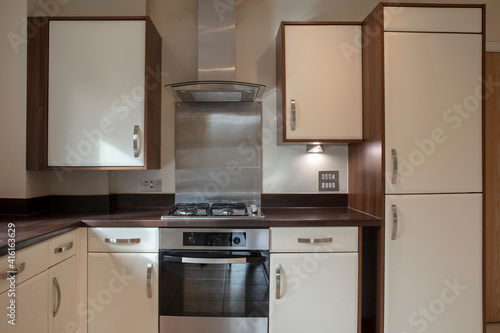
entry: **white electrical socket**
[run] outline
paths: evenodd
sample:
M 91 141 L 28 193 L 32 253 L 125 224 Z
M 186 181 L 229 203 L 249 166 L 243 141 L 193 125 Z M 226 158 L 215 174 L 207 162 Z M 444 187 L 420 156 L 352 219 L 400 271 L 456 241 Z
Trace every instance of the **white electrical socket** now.
M 152 180 L 141 180 L 140 182 L 141 188 L 141 192 L 161 192 L 162 190 L 162 183 L 161 179 L 154 179 Z

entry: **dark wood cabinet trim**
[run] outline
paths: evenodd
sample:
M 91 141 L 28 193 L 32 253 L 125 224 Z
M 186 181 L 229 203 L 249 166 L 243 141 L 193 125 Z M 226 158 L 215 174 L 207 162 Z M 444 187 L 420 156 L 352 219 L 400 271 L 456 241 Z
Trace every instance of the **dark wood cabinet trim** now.
M 149 169 L 161 169 L 161 100 L 162 78 L 162 38 L 151 20 L 148 16 L 146 19 L 146 50 L 145 87 L 145 130 L 148 135 L 144 135 L 145 139 L 145 166 Z
M 27 132 L 26 143 L 26 170 L 42 170 L 46 169 L 47 149 L 48 101 L 48 44 L 49 32 L 48 19 L 44 22 L 40 22 L 38 18 L 29 17 L 28 22 L 27 61 L 27 119 L 26 128 Z
M 124 16 L 122 17 L 56 17 L 44 18 L 46 22 L 41 22 L 39 17 L 28 17 L 29 27 L 38 31 L 28 33 L 27 88 L 27 127 L 26 170 L 134 170 L 161 169 L 161 105 L 162 39 L 150 18 L 146 16 Z M 49 67 L 48 69 L 49 29 L 50 21 L 146 21 L 146 33 L 145 96 L 145 117 L 144 139 L 143 145 L 144 155 L 144 166 L 106 166 L 56 167 L 48 166 L 48 83 Z
M 406 3 L 386 2 L 382 2 L 378 5 L 380 5 L 384 7 L 422 7 L 437 8 L 441 7 L 442 8 L 483 8 L 484 5 L 480 4 L 453 4 L 431 3 Z
M 383 4 L 379 4 L 363 22 L 363 43 L 362 63 L 363 69 L 363 134 L 364 142 L 350 144 L 348 153 L 349 183 L 349 207 L 359 210 L 380 218 L 382 220 L 381 227 L 368 234 L 377 239 L 371 246 L 370 257 L 366 257 L 363 262 L 373 268 L 369 277 L 375 281 L 370 283 L 366 280 L 363 286 L 368 294 L 368 300 L 362 309 L 362 332 L 383 332 L 384 328 L 384 240 L 385 230 L 384 223 L 385 211 L 384 207 L 385 199 L 385 187 L 384 172 L 385 164 L 384 141 L 385 131 L 384 110 L 385 106 L 384 97 L 384 49 Z M 376 266 L 370 264 L 376 261 Z M 363 255 L 368 255 L 365 250 Z

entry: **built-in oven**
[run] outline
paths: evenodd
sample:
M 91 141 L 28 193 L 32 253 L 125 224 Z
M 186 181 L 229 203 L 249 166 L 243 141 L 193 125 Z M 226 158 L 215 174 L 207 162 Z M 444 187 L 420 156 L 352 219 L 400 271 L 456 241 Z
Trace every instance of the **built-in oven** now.
M 188 229 L 162 228 L 160 235 L 160 284 L 159 293 L 160 333 L 268 333 L 269 296 L 269 231 L 265 229 Z

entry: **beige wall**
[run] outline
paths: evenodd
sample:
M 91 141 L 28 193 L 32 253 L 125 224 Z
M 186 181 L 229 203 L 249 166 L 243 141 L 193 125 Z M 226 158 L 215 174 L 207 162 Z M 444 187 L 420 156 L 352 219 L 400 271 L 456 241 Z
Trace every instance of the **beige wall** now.
M 263 102 L 263 132 L 264 136 L 263 163 L 263 189 L 264 193 L 316 192 L 317 170 L 340 170 L 341 192 L 347 192 L 347 146 L 329 146 L 325 155 L 304 154 L 304 146 L 290 147 L 275 146 L 275 58 L 274 39 L 281 20 L 301 20 L 361 21 L 376 5 L 378 0 L 236 0 L 236 46 L 237 80 L 262 83 L 268 86 Z M 24 44 L 20 45 L 20 52 L 15 52 L 6 38 L 0 40 L 0 98 L 2 102 L 0 115 L 0 197 L 32 197 L 50 194 L 86 194 L 131 193 L 139 192 L 139 179 L 162 178 L 163 192 L 174 193 L 174 106 L 172 97 L 164 89 L 162 103 L 162 169 L 149 171 L 97 172 L 76 171 L 64 174 L 62 179 L 48 172 L 25 172 L 26 70 L 26 49 Z M 43 11 L 60 16 L 95 15 L 150 15 L 163 38 L 163 84 L 196 79 L 197 59 L 197 0 L 1 0 L 0 5 L 0 36 L 6 36 L 10 31 L 22 35 L 23 17 Z M 487 41 L 500 43 L 500 1 L 453 0 L 445 1 L 434 0 L 427 2 L 450 3 L 487 3 Z

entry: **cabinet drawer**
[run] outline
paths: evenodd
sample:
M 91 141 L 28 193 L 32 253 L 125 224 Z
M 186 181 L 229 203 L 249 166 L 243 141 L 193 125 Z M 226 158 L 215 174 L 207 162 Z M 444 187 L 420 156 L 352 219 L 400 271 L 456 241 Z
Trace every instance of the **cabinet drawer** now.
M 271 242 L 270 246 L 271 252 L 358 252 L 358 227 L 300 227 L 298 228 L 271 228 Z
M 397 7 L 389 6 L 384 8 L 384 27 L 385 31 L 407 31 L 430 32 L 446 32 L 469 33 L 482 33 L 482 8 L 453 8 L 409 7 Z
M 89 252 L 157 252 L 159 249 L 159 228 L 88 228 L 88 248 Z
M 18 251 L 16 251 L 15 258 L 15 265 L 21 272 L 16 277 L 16 284 L 19 284 L 47 269 L 49 266 L 49 258 L 48 253 L 49 241 L 43 242 Z M 12 270 L 9 266 L 8 255 L 4 255 L 0 260 L 0 275 Z M 9 288 L 9 281 L 0 276 L 0 294 Z
M 77 246 L 76 241 L 76 230 L 75 230 L 49 240 L 49 265 L 52 266 L 76 254 L 76 250 Z

